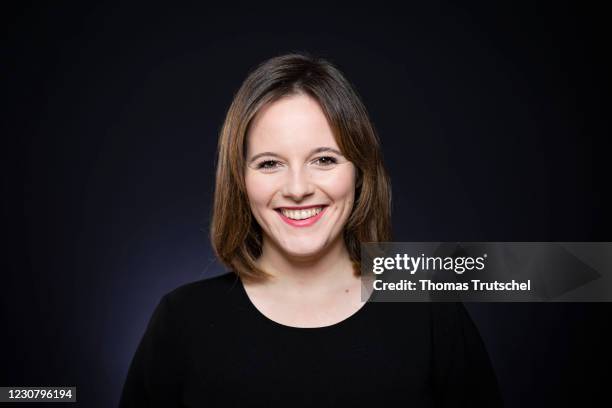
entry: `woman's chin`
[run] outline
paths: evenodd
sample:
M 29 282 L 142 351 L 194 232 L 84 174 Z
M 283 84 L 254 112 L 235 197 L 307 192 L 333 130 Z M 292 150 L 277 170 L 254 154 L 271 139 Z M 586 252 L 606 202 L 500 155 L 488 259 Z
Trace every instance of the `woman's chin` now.
M 285 245 L 282 246 L 283 250 L 290 256 L 294 258 L 301 258 L 308 259 L 313 257 L 320 256 L 324 252 L 325 246 L 323 243 L 319 244 L 314 244 L 311 242 L 309 243 L 305 243 Z

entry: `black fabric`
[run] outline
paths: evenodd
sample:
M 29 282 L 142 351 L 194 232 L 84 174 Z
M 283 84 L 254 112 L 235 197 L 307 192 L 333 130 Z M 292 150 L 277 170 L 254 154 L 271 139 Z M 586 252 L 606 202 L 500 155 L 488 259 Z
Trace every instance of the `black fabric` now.
M 295 328 L 274 322 L 257 310 L 248 297 L 240 279 L 232 272 L 184 285 L 164 295 L 156 308 L 131 363 L 121 396 L 120 408 L 145 407 L 281 406 L 285 407 L 364 406 L 447 407 L 496 407 L 502 405 L 497 383 L 484 345 L 474 324 L 461 303 L 368 302 L 350 317 L 334 325 L 320 328 Z

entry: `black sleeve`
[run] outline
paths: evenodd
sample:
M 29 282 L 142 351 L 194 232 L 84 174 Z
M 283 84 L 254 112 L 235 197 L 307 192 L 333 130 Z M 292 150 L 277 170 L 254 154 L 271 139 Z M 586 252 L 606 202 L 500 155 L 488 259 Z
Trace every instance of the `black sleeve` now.
M 132 359 L 120 398 L 119 408 L 138 407 L 164 407 L 168 408 L 180 406 L 181 382 L 181 377 L 184 365 L 179 328 L 175 317 L 171 311 L 168 295 L 164 295 L 158 304 L 151 317 L 145 332 Z
M 433 322 L 432 326 L 434 385 L 435 398 L 437 407 L 502 407 L 503 403 L 496 376 L 484 344 L 478 330 L 463 304 L 459 302 L 432 302 Z

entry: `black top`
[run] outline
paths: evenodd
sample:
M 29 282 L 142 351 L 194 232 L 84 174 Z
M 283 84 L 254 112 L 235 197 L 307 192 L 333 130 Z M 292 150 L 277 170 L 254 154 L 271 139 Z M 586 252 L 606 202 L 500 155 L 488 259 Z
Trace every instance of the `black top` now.
M 283 325 L 267 318 L 252 303 L 237 275 L 231 272 L 219 276 L 186 284 L 164 295 L 155 310 L 131 363 L 121 396 L 120 408 L 143 407 L 281 406 L 286 407 L 360 406 L 451 407 L 496 407 L 502 405 L 497 383 L 486 350 L 475 326 L 461 303 L 367 302 L 353 315 L 334 325 L 316 328 L 300 328 Z

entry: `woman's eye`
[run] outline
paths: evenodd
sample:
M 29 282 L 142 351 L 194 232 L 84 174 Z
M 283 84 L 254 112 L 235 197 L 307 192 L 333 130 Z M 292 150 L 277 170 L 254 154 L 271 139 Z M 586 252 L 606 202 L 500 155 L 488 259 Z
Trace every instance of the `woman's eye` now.
M 266 170 L 267 169 L 273 169 L 276 167 L 276 163 L 278 162 L 271 160 L 266 160 L 268 161 L 264 161 L 258 164 L 257 168 Z
M 316 159 L 315 161 L 324 166 L 329 166 L 337 163 L 337 160 L 333 157 L 328 156 L 324 156 Z
M 338 162 L 336 158 L 329 156 L 323 156 L 314 160 L 313 163 L 317 164 L 323 167 L 330 167 Z M 280 165 L 278 161 L 272 160 L 266 160 L 257 164 L 256 168 L 262 170 L 272 170 L 277 169 Z

